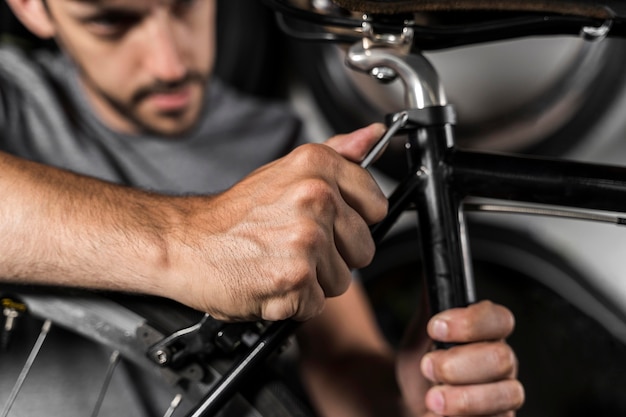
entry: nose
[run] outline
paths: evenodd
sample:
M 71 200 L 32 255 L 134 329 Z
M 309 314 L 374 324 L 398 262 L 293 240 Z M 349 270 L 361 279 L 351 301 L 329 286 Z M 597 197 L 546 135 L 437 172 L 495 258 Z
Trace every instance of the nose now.
M 176 36 L 174 24 L 170 22 L 167 15 L 164 14 L 157 17 L 153 23 L 146 42 L 145 59 L 145 66 L 154 78 L 164 82 L 172 82 L 182 79 L 185 75 L 187 70 L 183 58 L 183 51 L 182 46 Z

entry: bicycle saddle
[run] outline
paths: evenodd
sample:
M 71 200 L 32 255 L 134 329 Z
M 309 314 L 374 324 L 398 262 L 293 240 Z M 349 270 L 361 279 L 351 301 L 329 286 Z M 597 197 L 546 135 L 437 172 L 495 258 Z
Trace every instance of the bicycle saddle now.
M 388 15 L 413 12 L 475 11 L 501 11 L 524 12 L 553 13 L 580 16 L 599 19 L 610 19 L 626 16 L 626 1 L 618 0 L 606 0 L 602 1 L 588 0 L 332 0 L 337 5 L 345 9 L 355 11 L 377 14 L 384 14 Z
M 358 32 L 364 17 L 374 25 L 376 32 L 396 33 L 410 26 L 415 34 L 413 46 L 421 50 L 432 50 L 521 37 L 549 35 L 582 35 L 594 41 L 605 37 L 626 38 L 626 0 L 406 0 L 265 0 L 282 18 L 281 23 L 283 30 L 291 35 L 302 39 L 343 42 L 353 42 L 359 39 Z M 325 34 L 320 36 L 289 24 L 287 18 L 309 22 Z M 329 33 L 328 28 L 347 28 L 353 32 Z M 420 17 L 413 20 L 409 15 Z

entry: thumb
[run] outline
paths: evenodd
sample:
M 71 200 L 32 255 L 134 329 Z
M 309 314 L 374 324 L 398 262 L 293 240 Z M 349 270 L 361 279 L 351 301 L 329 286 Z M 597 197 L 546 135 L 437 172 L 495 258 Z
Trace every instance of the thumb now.
M 358 163 L 362 161 L 370 150 L 382 136 L 386 129 L 385 125 L 381 123 L 375 123 L 347 134 L 342 134 L 334 136 L 326 141 L 325 144 L 333 149 L 345 158 L 353 162 Z

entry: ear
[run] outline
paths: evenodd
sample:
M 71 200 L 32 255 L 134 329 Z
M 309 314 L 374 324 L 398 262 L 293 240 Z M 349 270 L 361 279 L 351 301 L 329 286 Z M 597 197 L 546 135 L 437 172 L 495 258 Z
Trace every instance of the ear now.
M 44 0 L 6 0 L 16 17 L 21 21 L 24 26 L 37 36 L 45 39 L 53 37 L 55 34 L 55 27 L 51 19 Z

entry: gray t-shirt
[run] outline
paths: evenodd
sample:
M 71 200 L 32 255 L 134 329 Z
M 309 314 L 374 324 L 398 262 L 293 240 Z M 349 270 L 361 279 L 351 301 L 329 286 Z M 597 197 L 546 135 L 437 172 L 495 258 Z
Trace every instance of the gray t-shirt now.
M 254 169 L 283 155 L 301 141 L 301 124 L 289 108 L 279 103 L 263 101 L 239 94 L 216 79 L 210 83 L 202 115 L 194 129 L 182 137 L 174 139 L 148 135 L 131 136 L 112 131 L 95 115 L 80 88 L 75 69 L 65 56 L 45 51 L 30 58 L 15 48 L 0 48 L 0 149 L 29 159 L 107 180 L 169 193 L 203 193 L 223 190 Z
M 225 189 L 254 169 L 283 155 L 302 141 L 300 122 L 285 105 L 243 96 L 216 79 L 211 82 L 199 123 L 191 132 L 177 139 L 148 136 L 129 136 L 110 130 L 92 111 L 78 84 L 76 71 L 67 58 L 59 54 L 44 52 L 29 57 L 19 50 L 9 47 L 0 47 L 0 149 L 25 158 L 111 181 L 167 193 L 207 193 Z M 109 352 L 67 331 L 53 328 L 9 416 L 62 415 L 66 417 L 90 415 L 106 371 Z M 134 383 L 135 375 L 119 365 L 116 373 L 99 416 L 131 415 L 135 416 L 162 415 L 170 399 Z M 0 409 L 4 406 L 22 365 L 37 335 L 38 323 L 29 319 L 16 332 L 10 352 L 0 352 Z

